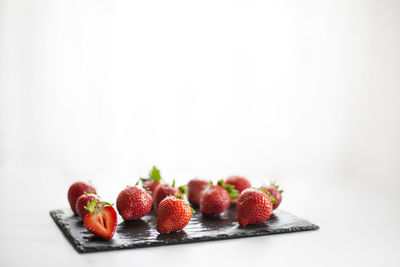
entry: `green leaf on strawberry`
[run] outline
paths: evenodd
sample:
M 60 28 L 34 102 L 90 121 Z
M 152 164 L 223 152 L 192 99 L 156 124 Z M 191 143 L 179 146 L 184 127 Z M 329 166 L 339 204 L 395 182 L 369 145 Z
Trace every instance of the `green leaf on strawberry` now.
M 178 189 L 183 193 L 181 194 L 186 194 L 187 190 L 186 186 L 182 185 L 183 186 L 179 186 Z
M 140 178 L 140 179 L 142 182 L 151 180 L 153 181 L 160 182 L 162 179 L 160 172 L 160 171 L 156 166 L 152 166 L 154 167 L 150 170 L 149 175 L 149 177 L 147 178 Z

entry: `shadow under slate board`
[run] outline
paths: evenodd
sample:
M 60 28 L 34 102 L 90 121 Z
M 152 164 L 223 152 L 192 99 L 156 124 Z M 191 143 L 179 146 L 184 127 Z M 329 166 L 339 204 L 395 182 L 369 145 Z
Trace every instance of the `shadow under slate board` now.
M 299 218 L 279 209 L 275 210 L 270 218 L 262 224 L 252 225 L 248 225 L 244 227 L 239 226 L 236 216 L 236 211 L 235 207 L 231 205 L 229 209 L 219 216 L 214 218 L 202 216 L 199 210 L 197 209 L 188 225 L 182 230 L 177 232 L 166 234 L 159 234 L 156 229 L 156 217 L 153 210 L 147 215 L 136 221 L 125 221 L 120 217 L 118 217 L 119 224 L 113 239 L 107 241 L 95 236 L 86 229 L 82 221 L 78 216 L 74 216 L 70 209 L 55 210 L 50 211 L 50 215 L 77 251 L 81 253 L 122 249 L 158 246 L 174 244 L 191 243 L 205 241 L 228 239 L 294 232 L 319 229 L 319 226 Z

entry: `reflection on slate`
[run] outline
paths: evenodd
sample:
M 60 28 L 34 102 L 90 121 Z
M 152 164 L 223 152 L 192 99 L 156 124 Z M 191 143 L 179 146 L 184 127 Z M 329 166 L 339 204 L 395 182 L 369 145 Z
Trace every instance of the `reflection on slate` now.
M 183 230 L 173 233 L 165 234 L 159 234 L 156 229 L 156 218 L 153 210 L 141 219 L 136 221 L 123 221 L 122 217 L 118 217 L 119 223 L 115 234 L 112 240 L 107 241 L 95 236 L 85 229 L 81 219 L 77 216 L 74 216 L 70 209 L 60 210 L 54 210 L 49 213 L 56 223 L 78 252 L 89 252 L 131 248 L 136 248 L 174 244 L 226 239 L 284 233 L 319 229 L 318 226 L 281 210 L 275 210 L 271 218 L 262 224 L 250 225 L 243 227 L 239 226 L 236 217 L 236 210 L 233 205 L 229 209 L 218 217 L 208 217 L 202 216 L 198 209 L 189 223 Z

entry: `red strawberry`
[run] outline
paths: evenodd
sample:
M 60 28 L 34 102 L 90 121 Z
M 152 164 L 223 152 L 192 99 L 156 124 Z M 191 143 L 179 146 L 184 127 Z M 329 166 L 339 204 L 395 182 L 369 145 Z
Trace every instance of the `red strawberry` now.
M 237 195 L 237 191 L 230 186 L 223 185 L 223 180 L 219 180 L 217 185 L 213 185 L 212 183 L 207 187 L 206 187 L 201 195 L 200 200 L 200 209 L 201 213 L 208 216 L 217 215 L 225 211 L 230 205 L 231 197 L 235 197 Z
M 177 195 L 173 196 L 170 196 L 163 199 L 160 203 L 157 210 L 157 231 L 160 233 L 167 233 L 181 230 L 188 224 L 191 218 L 192 214 L 192 210 L 188 204 L 183 200 L 183 195 Z
M 71 208 L 76 215 L 77 213 L 76 206 L 76 202 L 79 197 L 86 192 L 87 193 L 92 193 L 96 194 L 97 193 L 95 188 L 92 186 L 83 182 L 75 182 L 75 183 L 71 185 L 68 191 L 68 200 Z
M 157 188 L 160 184 L 158 181 L 148 180 L 150 181 L 143 181 L 143 185 L 142 183 L 144 189 L 148 191 L 153 196 Z
M 261 189 L 267 190 L 275 199 L 275 203 L 273 205 L 273 209 L 277 209 L 280 204 L 282 200 L 282 196 L 283 190 L 279 190 L 279 186 L 273 183 L 272 182 L 270 186 L 261 186 Z
M 85 208 L 89 212 L 84 218 L 84 224 L 89 231 L 96 235 L 108 240 L 112 238 L 116 230 L 117 222 L 117 214 L 114 208 L 108 203 L 104 202 L 100 202 L 96 200 L 91 200 Z
M 188 186 L 188 199 L 190 203 L 194 205 L 198 205 L 200 204 L 200 200 L 201 194 L 200 194 L 205 188 L 209 183 L 208 181 L 197 179 L 193 179 L 188 183 L 187 188 Z
M 138 219 L 142 217 L 150 211 L 152 206 L 152 199 L 151 195 L 141 188 L 136 186 L 128 187 L 119 193 L 116 204 L 117 206 L 117 210 L 124 220 L 134 220 Z
M 76 207 L 77 215 L 81 217 L 82 219 L 89 213 L 85 208 L 85 207 L 89 201 L 95 200 L 100 201 L 100 199 L 97 195 L 84 193 L 84 194 L 80 196 L 76 202 Z
M 238 221 L 241 226 L 244 226 L 248 224 L 253 224 L 262 223 L 270 217 L 272 213 L 272 204 L 269 196 L 265 193 L 258 189 L 250 188 L 243 191 L 242 192 L 239 197 L 236 204 Z
M 251 187 L 251 183 L 244 177 L 238 176 L 231 176 L 226 179 L 225 184 L 228 184 L 233 185 L 236 190 L 240 193 L 244 190 Z
M 162 184 L 158 186 L 154 194 L 153 199 L 153 204 L 156 211 L 160 202 L 166 197 L 170 195 L 174 195 L 177 194 L 181 195 L 182 193 L 181 189 L 175 188 L 175 180 L 172 185 L 166 184 Z
M 141 178 L 143 187 L 146 190 L 153 196 L 157 188 L 160 184 L 161 178 L 160 172 L 154 165 L 151 171 L 150 170 L 149 177 L 147 178 Z

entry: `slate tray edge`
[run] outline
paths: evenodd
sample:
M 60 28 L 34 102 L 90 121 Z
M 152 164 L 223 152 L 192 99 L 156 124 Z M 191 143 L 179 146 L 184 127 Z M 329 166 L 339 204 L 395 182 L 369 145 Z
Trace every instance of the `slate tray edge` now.
M 58 227 L 62 232 L 66 238 L 72 245 L 76 250 L 76 251 L 80 253 L 84 253 L 88 251 L 79 241 L 74 238 L 69 229 L 71 228 L 67 225 L 68 224 L 63 223 L 60 217 L 56 215 L 64 211 L 60 210 L 53 210 L 49 212 L 54 221 Z
M 240 234 L 232 236 L 225 234 L 210 236 L 205 239 L 198 238 L 179 240 L 170 240 L 167 242 L 145 243 L 122 245 L 118 247 L 108 247 L 88 248 L 82 245 L 79 241 L 75 239 L 71 233 L 68 225 L 62 222 L 61 217 L 57 215 L 61 213 L 65 212 L 61 209 L 50 211 L 50 215 L 58 227 L 62 232 L 78 253 L 99 252 L 126 249 L 131 249 L 160 246 L 169 245 L 185 244 L 212 241 L 252 237 L 268 235 L 287 233 L 291 233 L 304 231 L 319 230 L 320 228 L 319 226 L 308 221 L 303 219 L 305 221 L 309 223 L 308 225 L 304 226 L 295 226 L 282 229 L 269 230 L 262 230 L 254 232 L 250 235 Z

